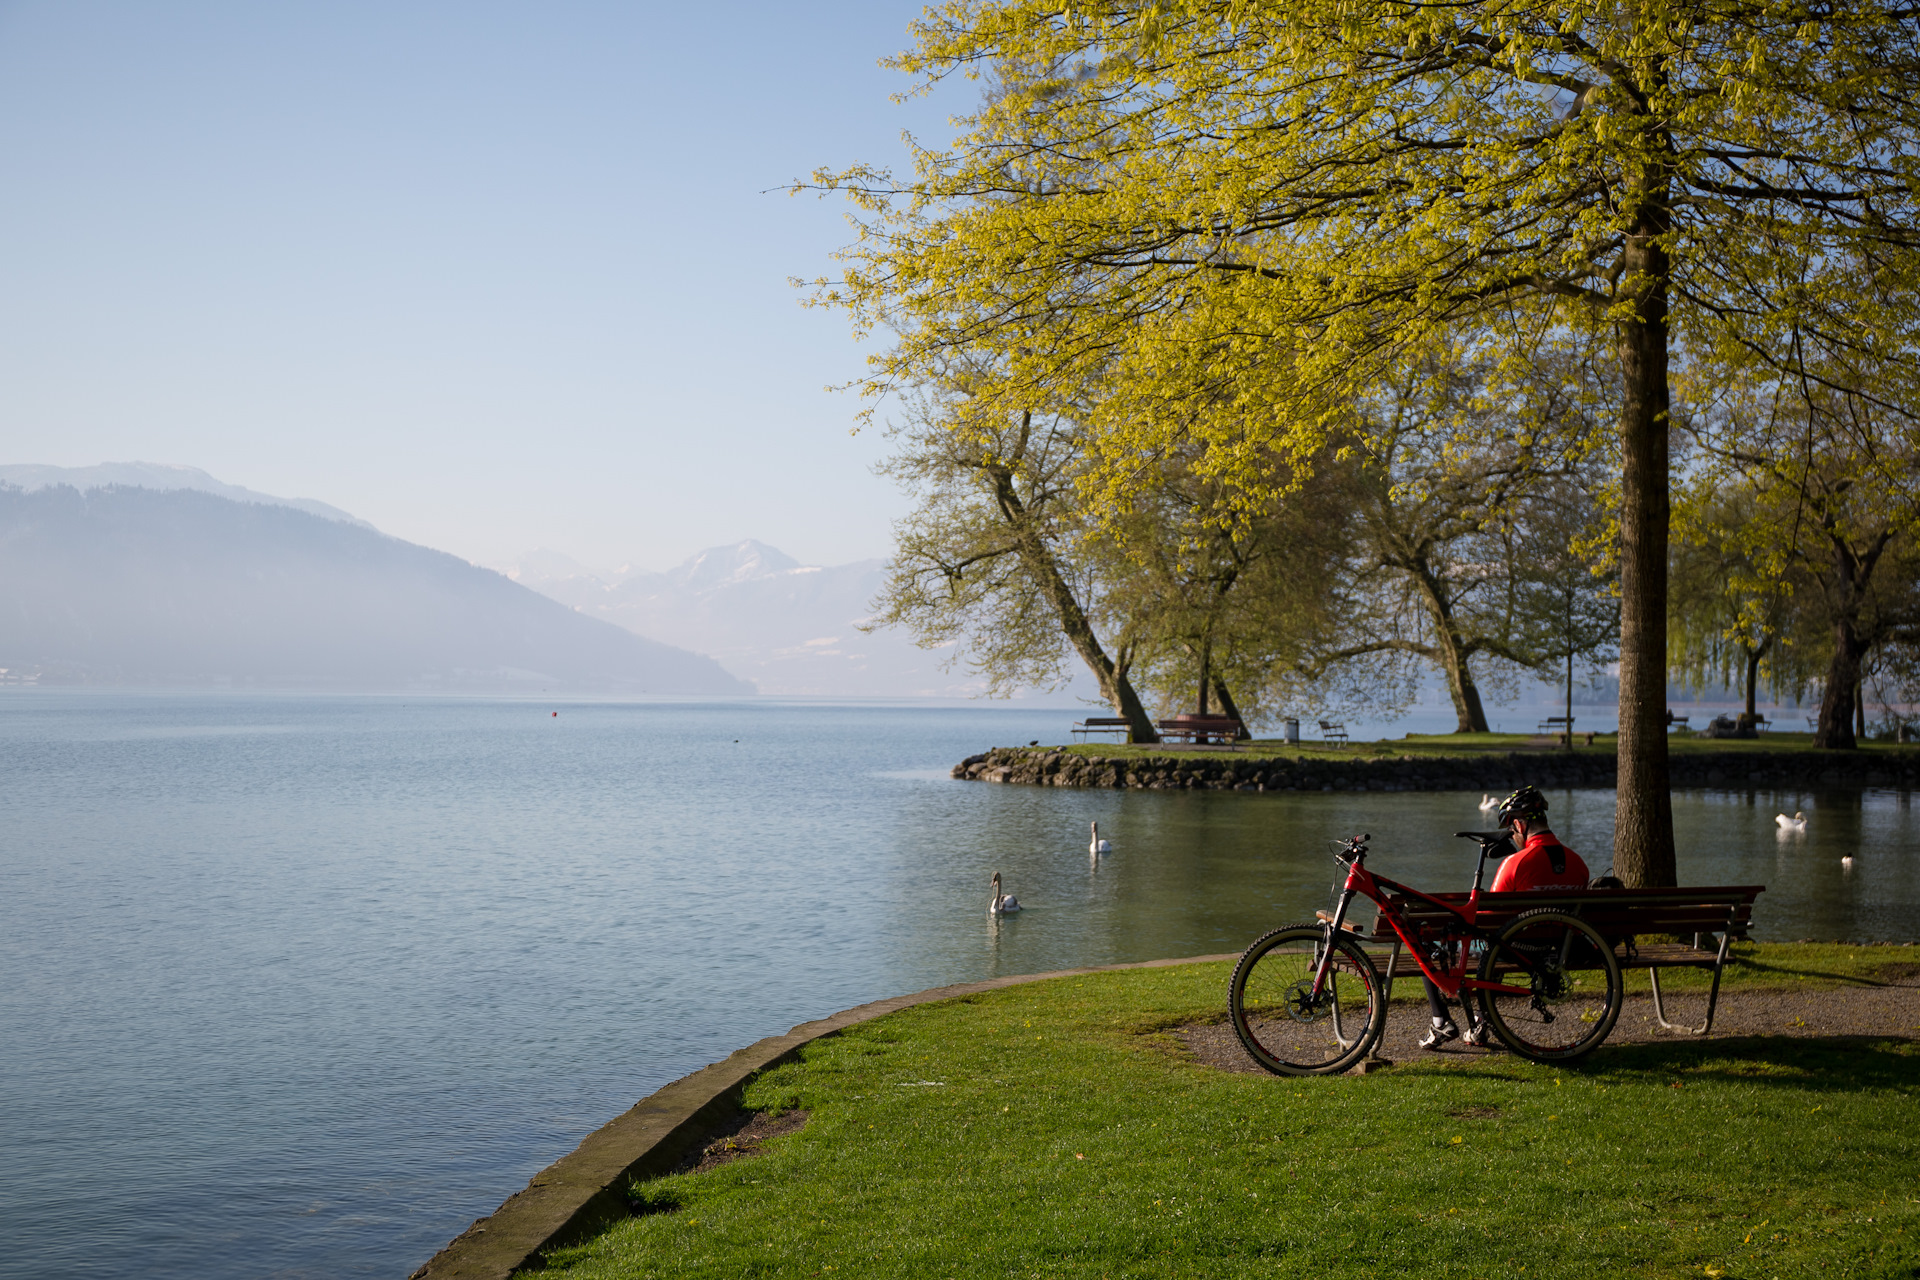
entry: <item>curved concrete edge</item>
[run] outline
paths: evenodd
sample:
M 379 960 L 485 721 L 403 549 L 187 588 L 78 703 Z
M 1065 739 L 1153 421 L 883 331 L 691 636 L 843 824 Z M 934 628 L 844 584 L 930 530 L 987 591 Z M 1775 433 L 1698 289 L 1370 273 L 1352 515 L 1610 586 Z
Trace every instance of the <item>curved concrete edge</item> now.
M 669 1172 L 699 1139 L 727 1118 L 747 1081 L 786 1059 L 810 1042 L 866 1021 L 917 1005 L 1044 980 L 1119 970 L 1168 967 L 1237 959 L 1239 952 L 1053 971 L 951 985 L 869 1003 L 798 1025 L 786 1034 L 765 1038 L 654 1092 L 625 1113 L 586 1137 L 574 1151 L 543 1170 L 491 1215 L 476 1222 L 408 1278 L 412 1280 L 504 1280 L 514 1272 L 537 1265 L 541 1251 L 578 1242 L 629 1216 L 625 1190 L 634 1179 Z

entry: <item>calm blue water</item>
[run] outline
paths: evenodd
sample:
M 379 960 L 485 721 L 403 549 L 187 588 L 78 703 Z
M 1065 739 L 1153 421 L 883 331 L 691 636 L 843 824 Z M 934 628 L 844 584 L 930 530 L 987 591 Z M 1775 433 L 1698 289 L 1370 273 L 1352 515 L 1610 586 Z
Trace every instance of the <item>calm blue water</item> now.
M 1414 883 L 1463 888 L 1470 862 L 1446 833 L 1481 823 L 1473 795 L 1088 793 L 954 783 L 946 768 L 985 746 L 1062 738 L 1072 712 L 735 702 L 591 704 L 321 697 L 90 695 L 31 690 L 0 693 L 6 819 L 0 845 L 0 1276 L 401 1277 L 593 1129 L 656 1087 L 762 1036 L 852 1004 L 952 981 L 1078 965 L 1225 951 L 1326 901 L 1328 836 L 1370 829 L 1380 871 Z M 1769 884 L 1758 919 L 1765 937 L 1920 937 L 1920 827 L 1906 795 L 1692 793 L 1676 799 L 1686 882 Z M 1611 838 L 1610 796 L 1551 792 L 1560 831 L 1600 869 Z M 1031 909 L 995 927 L 983 911 L 996 868 Z M 1777 839 L 1771 815 L 1801 807 L 1812 816 L 1807 837 Z M 1118 849 L 1094 868 L 1084 850 L 1093 818 Z

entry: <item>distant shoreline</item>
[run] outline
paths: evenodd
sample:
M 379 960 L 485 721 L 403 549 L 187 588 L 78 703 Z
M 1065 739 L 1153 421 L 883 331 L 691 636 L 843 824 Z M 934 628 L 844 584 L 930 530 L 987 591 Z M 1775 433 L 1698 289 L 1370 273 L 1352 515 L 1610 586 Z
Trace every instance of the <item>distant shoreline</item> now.
M 1612 749 L 1395 753 L 1392 744 L 1355 744 L 1350 750 L 1296 750 L 1255 742 L 1244 754 L 1220 749 L 1181 751 L 1149 746 L 1120 749 L 1126 754 L 1103 754 L 1099 747 L 996 748 L 967 758 L 952 769 L 952 776 L 963 780 L 1084 789 L 1241 791 L 1508 791 L 1523 783 L 1549 787 L 1609 789 L 1616 785 L 1616 761 Z M 1920 748 L 1887 747 L 1850 752 L 1785 749 L 1675 751 L 1668 762 L 1672 787 L 1920 788 Z

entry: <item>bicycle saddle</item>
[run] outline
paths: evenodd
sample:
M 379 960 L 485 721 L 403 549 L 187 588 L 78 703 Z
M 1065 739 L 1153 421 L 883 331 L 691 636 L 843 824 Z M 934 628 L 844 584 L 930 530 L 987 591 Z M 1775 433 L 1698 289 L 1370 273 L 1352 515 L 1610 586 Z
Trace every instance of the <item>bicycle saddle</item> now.
M 1483 831 L 1460 831 L 1455 833 L 1457 838 L 1470 838 L 1479 841 L 1482 847 L 1482 857 L 1494 859 L 1505 857 L 1517 851 L 1509 831 L 1502 830 L 1489 832 Z

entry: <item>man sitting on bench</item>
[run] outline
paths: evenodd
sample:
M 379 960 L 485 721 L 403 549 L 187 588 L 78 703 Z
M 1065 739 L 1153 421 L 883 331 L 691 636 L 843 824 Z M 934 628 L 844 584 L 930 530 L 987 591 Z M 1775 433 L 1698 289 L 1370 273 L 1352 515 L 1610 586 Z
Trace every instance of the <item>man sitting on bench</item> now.
M 1535 787 L 1526 784 L 1504 799 L 1496 815 L 1501 825 L 1510 829 L 1519 850 L 1505 857 L 1489 892 L 1524 892 L 1537 889 L 1586 888 L 1590 877 L 1583 860 L 1554 836 L 1547 821 L 1547 800 Z M 1421 1047 L 1430 1049 L 1459 1037 L 1460 1031 L 1451 1019 L 1446 998 L 1430 980 L 1423 977 L 1432 1014 L 1430 1029 L 1420 1042 Z M 1473 1015 L 1471 1004 L 1463 999 L 1469 1020 L 1468 1043 L 1478 1045 L 1486 1044 L 1487 1030 Z

